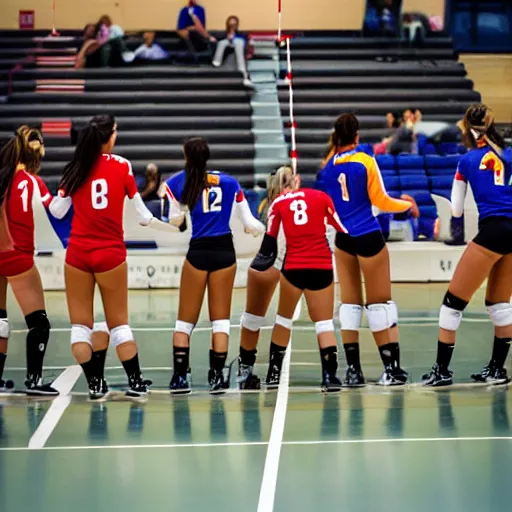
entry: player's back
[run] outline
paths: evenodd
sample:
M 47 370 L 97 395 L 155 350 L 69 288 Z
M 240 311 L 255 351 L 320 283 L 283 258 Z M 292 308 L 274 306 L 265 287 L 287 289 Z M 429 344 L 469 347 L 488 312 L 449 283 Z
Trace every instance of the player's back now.
M 372 204 L 369 193 L 369 171 L 374 165 L 374 159 L 365 153 L 355 150 L 338 154 L 332 157 L 321 172 L 325 183 L 326 190 L 333 200 L 336 210 L 341 220 L 351 235 L 356 236 L 366 234 L 379 228 L 378 223 L 373 215 Z
M 332 254 L 327 241 L 326 230 L 327 205 L 330 201 L 327 195 L 321 191 L 305 188 L 297 191 L 285 193 L 277 197 L 272 204 L 269 215 L 268 227 L 270 231 L 275 213 L 280 217 L 286 241 L 286 247 L 285 268 L 332 268 Z
M 458 171 L 470 185 L 478 210 L 480 219 L 492 216 L 501 216 L 512 217 L 512 154 L 507 149 L 500 158 L 488 145 L 471 151 L 462 157 L 459 163 Z
M 215 171 L 208 171 L 206 179 L 208 186 L 203 189 L 197 202 L 190 212 L 192 227 L 192 239 L 226 235 L 231 233 L 230 221 L 234 203 L 243 199 L 243 193 L 237 180 L 229 175 Z M 167 180 L 167 186 L 173 196 L 177 201 L 181 201 L 186 179 L 186 171 L 182 171 Z
M 34 228 L 35 230 L 34 216 L 32 203 L 34 191 L 36 185 L 33 177 L 24 170 L 18 170 L 15 174 L 7 195 L 5 207 L 8 228 L 13 242 L 14 249 L 23 252 L 30 253 L 34 253 Z
M 74 214 L 71 227 L 70 244 L 78 244 L 88 249 L 117 246 L 124 246 L 123 218 L 125 197 L 133 197 L 137 191 L 129 161 L 116 155 L 103 154 L 91 171 L 85 183 L 76 191 L 72 195 Z M 61 195 L 66 191 L 59 191 Z

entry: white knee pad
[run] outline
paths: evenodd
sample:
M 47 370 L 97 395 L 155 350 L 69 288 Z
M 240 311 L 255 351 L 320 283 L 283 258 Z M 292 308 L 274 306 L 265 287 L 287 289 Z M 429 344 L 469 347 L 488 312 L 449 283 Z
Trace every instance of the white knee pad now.
M 334 323 L 332 319 L 330 320 L 319 321 L 315 323 L 315 330 L 317 335 L 328 332 L 334 332 Z
M 248 330 L 254 332 L 258 332 L 262 327 L 266 317 L 254 315 L 250 313 L 244 312 L 241 318 L 241 325 Z
M 92 331 L 88 326 L 78 325 L 74 324 L 76 325 L 72 325 L 71 332 L 71 345 L 78 343 L 86 343 L 92 346 L 91 339 Z
M 398 310 L 395 302 L 391 300 L 387 302 L 388 308 L 388 312 L 389 320 L 391 325 L 389 326 L 393 327 L 397 325 L 398 323 Z
M 127 325 L 122 325 L 112 329 L 110 333 L 110 343 L 113 347 L 117 347 L 127 342 L 134 341 L 134 337 L 131 328 Z
M 230 321 L 229 319 L 225 319 L 223 320 L 215 320 L 211 322 L 212 332 L 213 334 L 220 333 L 226 334 L 229 335 L 230 333 Z
M 497 303 L 487 307 L 487 311 L 494 326 L 498 327 L 502 327 L 507 326 L 512 324 L 512 304 L 503 302 L 505 303 Z
M 195 324 L 190 323 L 178 320 L 176 320 L 175 327 L 175 332 L 178 332 L 183 333 L 189 336 L 191 336 L 193 330 L 195 326 Z
M 102 332 L 107 334 L 111 334 L 109 330 L 106 322 L 95 322 L 93 326 L 93 332 Z
M 341 326 L 342 330 L 354 331 L 358 331 L 361 326 L 363 311 L 363 307 L 359 305 L 349 304 L 341 304 L 339 312 L 339 319 Z
M 370 330 L 373 332 L 379 332 L 384 330 L 390 328 L 391 324 L 389 316 L 389 308 L 387 303 L 379 303 L 377 304 L 369 304 L 366 308 L 367 317 Z
M 286 318 L 279 315 L 276 315 L 275 324 L 283 327 L 289 330 L 291 330 L 293 325 L 293 320 L 291 319 Z
M 443 304 L 440 309 L 439 322 L 439 327 L 446 330 L 453 331 L 457 331 L 461 323 L 462 317 L 463 312 L 450 307 Z
M 9 323 L 7 318 L 0 318 L 0 338 L 3 338 L 8 339 L 10 335 L 10 328 Z

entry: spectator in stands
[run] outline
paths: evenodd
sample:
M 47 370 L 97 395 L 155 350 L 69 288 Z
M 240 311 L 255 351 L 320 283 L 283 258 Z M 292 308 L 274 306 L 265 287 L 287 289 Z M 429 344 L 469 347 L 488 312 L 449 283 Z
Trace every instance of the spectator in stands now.
M 206 15 L 204 7 L 197 4 L 196 0 L 189 0 L 189 4 L 181 9 L 178 19 L 177 26 L 177 32 L 179 36 L 185 43 L 190 54 L 197 60 L 197 52 L 203 50 L 207 47 L 208 42 L 215 43 L 216 39 L 207 32 L 206 25 Z
M 83 45 L 77 55 L 75 64 L 75 68 L 94 67 L 100 67 L 100 56 L 99 51 L 100 45 L 96 33 L 96 26 L 93 24 L 87 24 L 84 29 L 83 39 L 84 39 Z
M 248 77 L 245 52 L 246 46 L 246 40 L 239 32 L 239 18 L 233 15 L 228 17 L 226 24 L 226 37 L 218 42 L 212 64 L 215 67 L 220 67 L 222 64 L 226 50 L 230 47 L 234 49 L 237 67 L 244 77 L 244 84 L 247 86 L 253 86 Z
M 118 66 L 134 61 L 134 54 L 128 50 L 123 39 L 124 35 L 124 31 L 120 26 L 113 23 L 111 17 L 107 15 L 103 15 L 100 19 L 97 25 L 98 41 L 101 47 L 100 52 L 100 64 L 102 67 L 113 66 Z
M 150 61 L 154 61 L 163 60 L 168 58 L 168 54 L 159 44 L 155 43 L 155 32 L 144 32 L 143 37 L 143 44 L 136 49 L 134 53 L 136 59 Z
M 162 181 L 160 173 L 158 167 L 153 163 L 149 163 L 146 168 L 145 176 L 146 180 L 144 187 L 139 191 L 142 199 L 146 202 L 155 200 L 159 200 L 158 191 Z

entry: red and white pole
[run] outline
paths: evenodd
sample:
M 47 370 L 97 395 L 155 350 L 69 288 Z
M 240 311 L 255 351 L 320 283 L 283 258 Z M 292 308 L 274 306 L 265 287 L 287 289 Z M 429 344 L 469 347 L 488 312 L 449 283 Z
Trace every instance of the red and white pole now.
M 52 29 L 51 36 L 53 37 L 57 37 L 60 35 L 59 34 L 56 29 L 56 0 L 52 0 Z
M 293 78 L 292 74 L 291 51 L 290 37 L 286 37 L 287 64 L 287 73 L 286 77 L 289 88 L 289 109 L 291 132 L 291 149 L 290 154 L 293 172 L 296 174 L 298 165 L 298 158 L 296 138 L 296 129 L 297 127 L 294 114 Z
M 279 44 L 281 42 L 282 30 L 282 0 L 278 0 L 278 29 L 277 40 Z

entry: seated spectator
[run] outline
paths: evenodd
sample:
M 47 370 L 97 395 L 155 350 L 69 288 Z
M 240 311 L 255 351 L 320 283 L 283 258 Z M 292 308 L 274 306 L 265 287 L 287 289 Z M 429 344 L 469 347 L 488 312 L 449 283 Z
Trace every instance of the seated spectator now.
M 85 27 L 83 36 L 84 40 L 83 44 L 76 57 L 75 68 L 96 67 L 100 66 L 99 50 L 100 46 L 96 33 L 96 26 L 93 24 L 87 24 Z
M 207 32 L 206 27 L 206 15 L 204 7 L 197 4 L 196 0 L 190 0 L 188 5 L 182 8 L 179 14 L 177 25 L 177 32 L 180 38 L 185 42 L 187 49 L 196 61 L 197 59 L 197 52 L 205 50 L 209 42 L 215 43 L 216 39 Z
M 146 168 L 145 176 L 146 180 L 144 187 L 139 191 L 142 198 L 145 202 L 151 201 L 159 199 L 158 191 L 162 181 L 160 173 L 158 167 L 153 163 L 149 163 Z
M 128 50 L 123 39 L 124 35 L 124 31 L 119 25 L 113 24 L 112 19 L 107 15 L 103 15 L 98 22 L 97 27 L 98 41 L 100 45 L 100 66 L 105 67 L 110 66 L 115 67 L 123 65 L 125 63 L 131 63 L 134 59 L 134 54 Z
M 159 44 L 155 43 L 155 32 L 145 32 L 143 35 L 143 44 L 136 49 L 134 53 L 136 59 L 151 61 L 163 60 L 168 58 L 168 54 Z
M 230 47 L 234 49 L 237 67 L 244 77 L 244 84 L 247 86 L 253 86 L 248 77 L 245 52 L 246 46 L 246 41 L 244 37 L 239 34 L 239 18 L 236 16 L 230 16 L 226 22 L 226 37 L 218 42 L 212 64 L 216 67 L 220 67 L 222 64 L 226 50 Z

